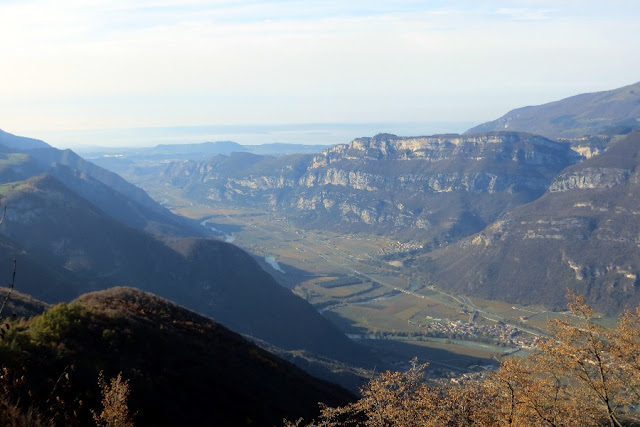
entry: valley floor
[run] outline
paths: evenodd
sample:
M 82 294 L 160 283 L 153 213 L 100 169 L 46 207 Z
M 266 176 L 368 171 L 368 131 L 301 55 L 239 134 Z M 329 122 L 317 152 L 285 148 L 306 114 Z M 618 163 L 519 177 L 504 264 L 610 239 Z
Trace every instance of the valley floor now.
M 224 240 L 230 241 L 251 253 L 276 280 L 311 303 L 349 336 L 371 347 L 391 366 L 404 367 L 414 356 L 431 363 L 430 373 L 437 376 L 447 376 L 482 369 L 495 364 L 506 355 L 523 354 L 544 334 L 548 318 L 566 317 L 566 313 L 552 312 L 543 307 L 524 307 L 498 301 L 483 300 L 445 292 L 405 264 L 409 253 L 422 249 L 417 242 L 402 242 L 383 236 L 359 234 L 353 235 L 316 230 L 303 230 L 289 223 L 286 218 L 251 209 L 202 205 L 147 185 L 146 191 L 178 214 L 197 219 Z

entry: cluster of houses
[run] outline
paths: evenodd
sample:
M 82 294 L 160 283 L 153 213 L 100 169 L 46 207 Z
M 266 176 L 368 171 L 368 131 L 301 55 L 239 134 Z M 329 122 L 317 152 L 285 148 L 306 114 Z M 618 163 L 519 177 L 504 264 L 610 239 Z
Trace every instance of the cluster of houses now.
M 392 254 L 409 252 L 415 250 L 422 249 L 423 245 L 415 243 L 405 243 L 398 241 L 391 243 L 385 247 L 378 250 L 378 255 L 387 255 Z
M 492 325 L 484 325 L 476 323 L 458 321 L 446 321 L 430 318 L 428 322 L 421 323 L 410 322 L 424 331 L 423 334 L 427 336 L 445 338 L 484 342 L 494 344 L 511 347 L 525 348 L 529 348 L 535 345 L 538 338 L 529 334 L 522 332 L 516 327 L 499 322 Z

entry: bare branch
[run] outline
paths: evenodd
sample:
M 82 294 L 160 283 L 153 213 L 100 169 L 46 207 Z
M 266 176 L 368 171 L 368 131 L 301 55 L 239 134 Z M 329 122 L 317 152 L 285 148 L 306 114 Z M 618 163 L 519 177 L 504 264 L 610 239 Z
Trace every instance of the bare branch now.
M 12 292 L 13 292 L 15 285 L 15 280 L 17 268 L 17 262 L 15 258 L 13 261 L 13 269 L 12 278 L 7 295 L 5 297 L 1 307 L 0 308 L 0 319 L 2 318 L 2 314 L 9 299 Z

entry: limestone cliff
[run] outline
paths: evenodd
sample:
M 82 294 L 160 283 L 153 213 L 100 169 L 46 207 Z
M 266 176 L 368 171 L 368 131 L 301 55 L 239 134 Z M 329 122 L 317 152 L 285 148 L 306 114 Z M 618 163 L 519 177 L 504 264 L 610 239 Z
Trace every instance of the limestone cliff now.
M 424 137 L 398 137 L 394 135 L 382 134 L 331 147 L 318 155 L 274 157 L 235 153 L 230 156 L 219 156 L 207 162 L 183 162 L 170 165 L 164 173 L 165 180 L 186 190 L 190 195 L 211 201 L 257 206 L 284 214 L 309 226 L 354 230 L 384 231 L 427 238 L 447 241 L 477 231 L 510 208 L 535 199 L 545 192 L 555 176 L 567 166 L 576 162 L 579 156 L 567 146 L 535 135 L 510 132 L 495 132 L 475 135 L 440 135 Z
M 589 297 L 591 303 L 603 310 L 615 312 L 626 306 L 640 304 L 640 180 L 640 132 L 635 132 L 623 140 L 613 143 L 604 153 L 568 168 L 555 179 L 544 196 L 531 203 L 518 207 L 477 234 L 470 236 L 443 250 L 430 254 L 436 273 L 432 278 L 442 286 L 489 298 L 498 298 L 521 303 L 541 303 L 562 308 L 567 286 Z

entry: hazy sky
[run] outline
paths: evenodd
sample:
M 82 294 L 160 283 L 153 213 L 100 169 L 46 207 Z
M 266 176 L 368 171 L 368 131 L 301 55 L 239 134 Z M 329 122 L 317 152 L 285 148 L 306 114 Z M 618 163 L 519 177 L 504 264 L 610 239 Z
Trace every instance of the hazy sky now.
M 640 0 L 426 1 L 326 0 L 286 1 L 179 0 L 0 0 L 0 128 L 8 132 L 41 138 L 61 146 L 74 130 L 83 130 L 218 125 L 266 125 L 300 123 L 383 123 L 480 122 L 493 119 L 516 107 L 547 102 L 579 93 L 610 89 L 640 81 Z

